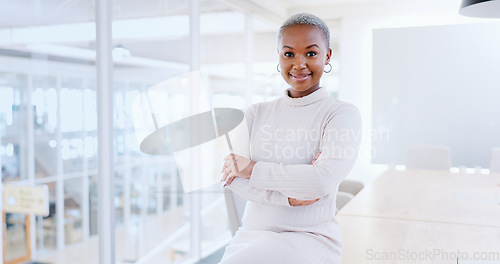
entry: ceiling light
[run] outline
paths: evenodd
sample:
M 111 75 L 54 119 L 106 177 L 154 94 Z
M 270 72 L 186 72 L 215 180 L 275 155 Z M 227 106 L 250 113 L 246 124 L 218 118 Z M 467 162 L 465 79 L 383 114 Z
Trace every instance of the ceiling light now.
M 112 53 L 113 59 L 123 59 L 128 58 L 131 56 L 131 52 L 127 49 L 121 45 L 117 45 L 113 48 Z
M 490 18 L 500 18 L 500 0 L 463 0 L 461 7 L 458 13 L 465 16 L 475 17 Z

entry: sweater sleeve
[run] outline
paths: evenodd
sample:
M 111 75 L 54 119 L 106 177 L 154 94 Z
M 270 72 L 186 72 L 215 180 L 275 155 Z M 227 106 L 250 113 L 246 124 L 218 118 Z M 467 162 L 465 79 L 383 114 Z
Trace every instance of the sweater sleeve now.
M 361 139 L 361 120 L 359 112 L 353 105 L 345 104 L 334 112 L 328 121 L 325 127 L 321 138 L 320 147 L 321 154 L 318 160 L 313 165 L 303 164 L 295 164 L 293 165 L 260 161 L 256 163 L 250 178 L 250 186 L 263 190 L 278 191 L 289 197 L 304 200 L 310 200 L 322 197 L 332 192 L 347 175 L 355 163 Z
M 226 187 L 248 200 L 259 203 L 271 205 L 276 205 L 289 206 L 288 197 L 278 191 L 266 190 L 260 189 L 250 186 L 249 180 L 237 177 L 233 181 L 231 184 Z M 245 117 L 240 125 L 235 130 L 230 133 L 230 137 L 232 144 L 234 153 L 251 160 L 250 143 L 250 138 L 252 126 L 255 114 L 255 104 L 245 111 Z
M 237 177 L 233 181 L 230 185 L 225 187 L 235 192 L 246 199 L 251 201 L 263 204 L 271 205 L 275 205 L 290 206 L 288 201 L 288 197 L 284 195 L 278 191 L 265 190 L 252 187 L 249 183 L 249 179 L 245 179 Z

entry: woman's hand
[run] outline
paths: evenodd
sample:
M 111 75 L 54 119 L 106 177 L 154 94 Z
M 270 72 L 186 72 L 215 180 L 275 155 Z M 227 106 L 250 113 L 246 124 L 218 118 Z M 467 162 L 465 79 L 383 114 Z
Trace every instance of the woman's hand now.
M 321 155 L 321 151 L 319 151 L 317 155 L 312 161 L 311 165 L 315 165 L 314 164 L 320 156 Z
M 300 200 L 292 198 L 288 198 L 288 201 L 291 206 L 304 206 L 312 204 L 318 201 L 319 199 L 320 198 L 313 200 Z
M 229 154 L 231 155 L 226 156 L 224 160 L 224 164 L 221 173 L 223 173 L 222 180 L 220 181 L 226 181 L 226 184 L 224 186 L 231 184 L 235 177 L 239 177 L 249 179 L 251 175 L 256 162 L 250 160 L 238 155 L 234 154 Z
M 291 206 L 304 206 L 312 204 L 318 201 L 319 199 L 320 198 L 313 200 L 300 200 L 288 197 L 288 201 Z M 319 157 L 321 153 L 321 151 L 319 151 L 317 155 L 313 160 L 311 164 L 312 165 L 316 162 Z

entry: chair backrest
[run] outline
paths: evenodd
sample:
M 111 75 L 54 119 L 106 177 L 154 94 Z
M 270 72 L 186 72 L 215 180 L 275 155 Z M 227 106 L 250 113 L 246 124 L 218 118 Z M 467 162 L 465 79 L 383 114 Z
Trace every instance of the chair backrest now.
M 441 170 L 450 170 L 451 166 L 451 160 L 450 151 L 449 147 L 444 146 L 430 145 L 415 145 L 408 147 L 406 161 L 406 165 L 407 169 L 418 169 Z
M 224 192 L 226 204 L 227 211 L 229 219 L 229 225 L 232 235 L 234 236 L 236 232 L 242 225 L 242 219 L 244 212 L 247 200 L 239 195 L 224 187 Z
M 340 183 L 338 191 L 340 192 L 344 192 L 349 193 L 353 195 L 355 195 L 364 188 L 364 184 L 362 182 L 353 180 L 345 179 Z
M 490 173 L 500 173 L 500 147 L 498 148 L 493 148 L 491 149 L 490 160 L 490 166 L 489 164 Z
M 350 193 L 344 192 L 339 191 L 337 194 L 336 198 L 336 202 L 337 212 L 343 207 L 355 196 Z

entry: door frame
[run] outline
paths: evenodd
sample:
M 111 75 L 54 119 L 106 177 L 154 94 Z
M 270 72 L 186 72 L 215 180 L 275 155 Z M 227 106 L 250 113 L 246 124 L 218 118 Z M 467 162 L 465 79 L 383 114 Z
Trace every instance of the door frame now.
M 6 264 L 17 264 L 25 262 L 31 260 L 31 249 L 30 244 L 31 246 L 30 236 L 31 230 L 30 219 L 30 215 L 26 214 L 25 220 L 26 240 L 27 255 L 8 261 L 6 261 L 6 224 L 7 226 L 6 219 L 6 215 L 5 211 L 2 212 L 3 222 L 3 227 L 2 225 L 3 233 L 3 263 Z

